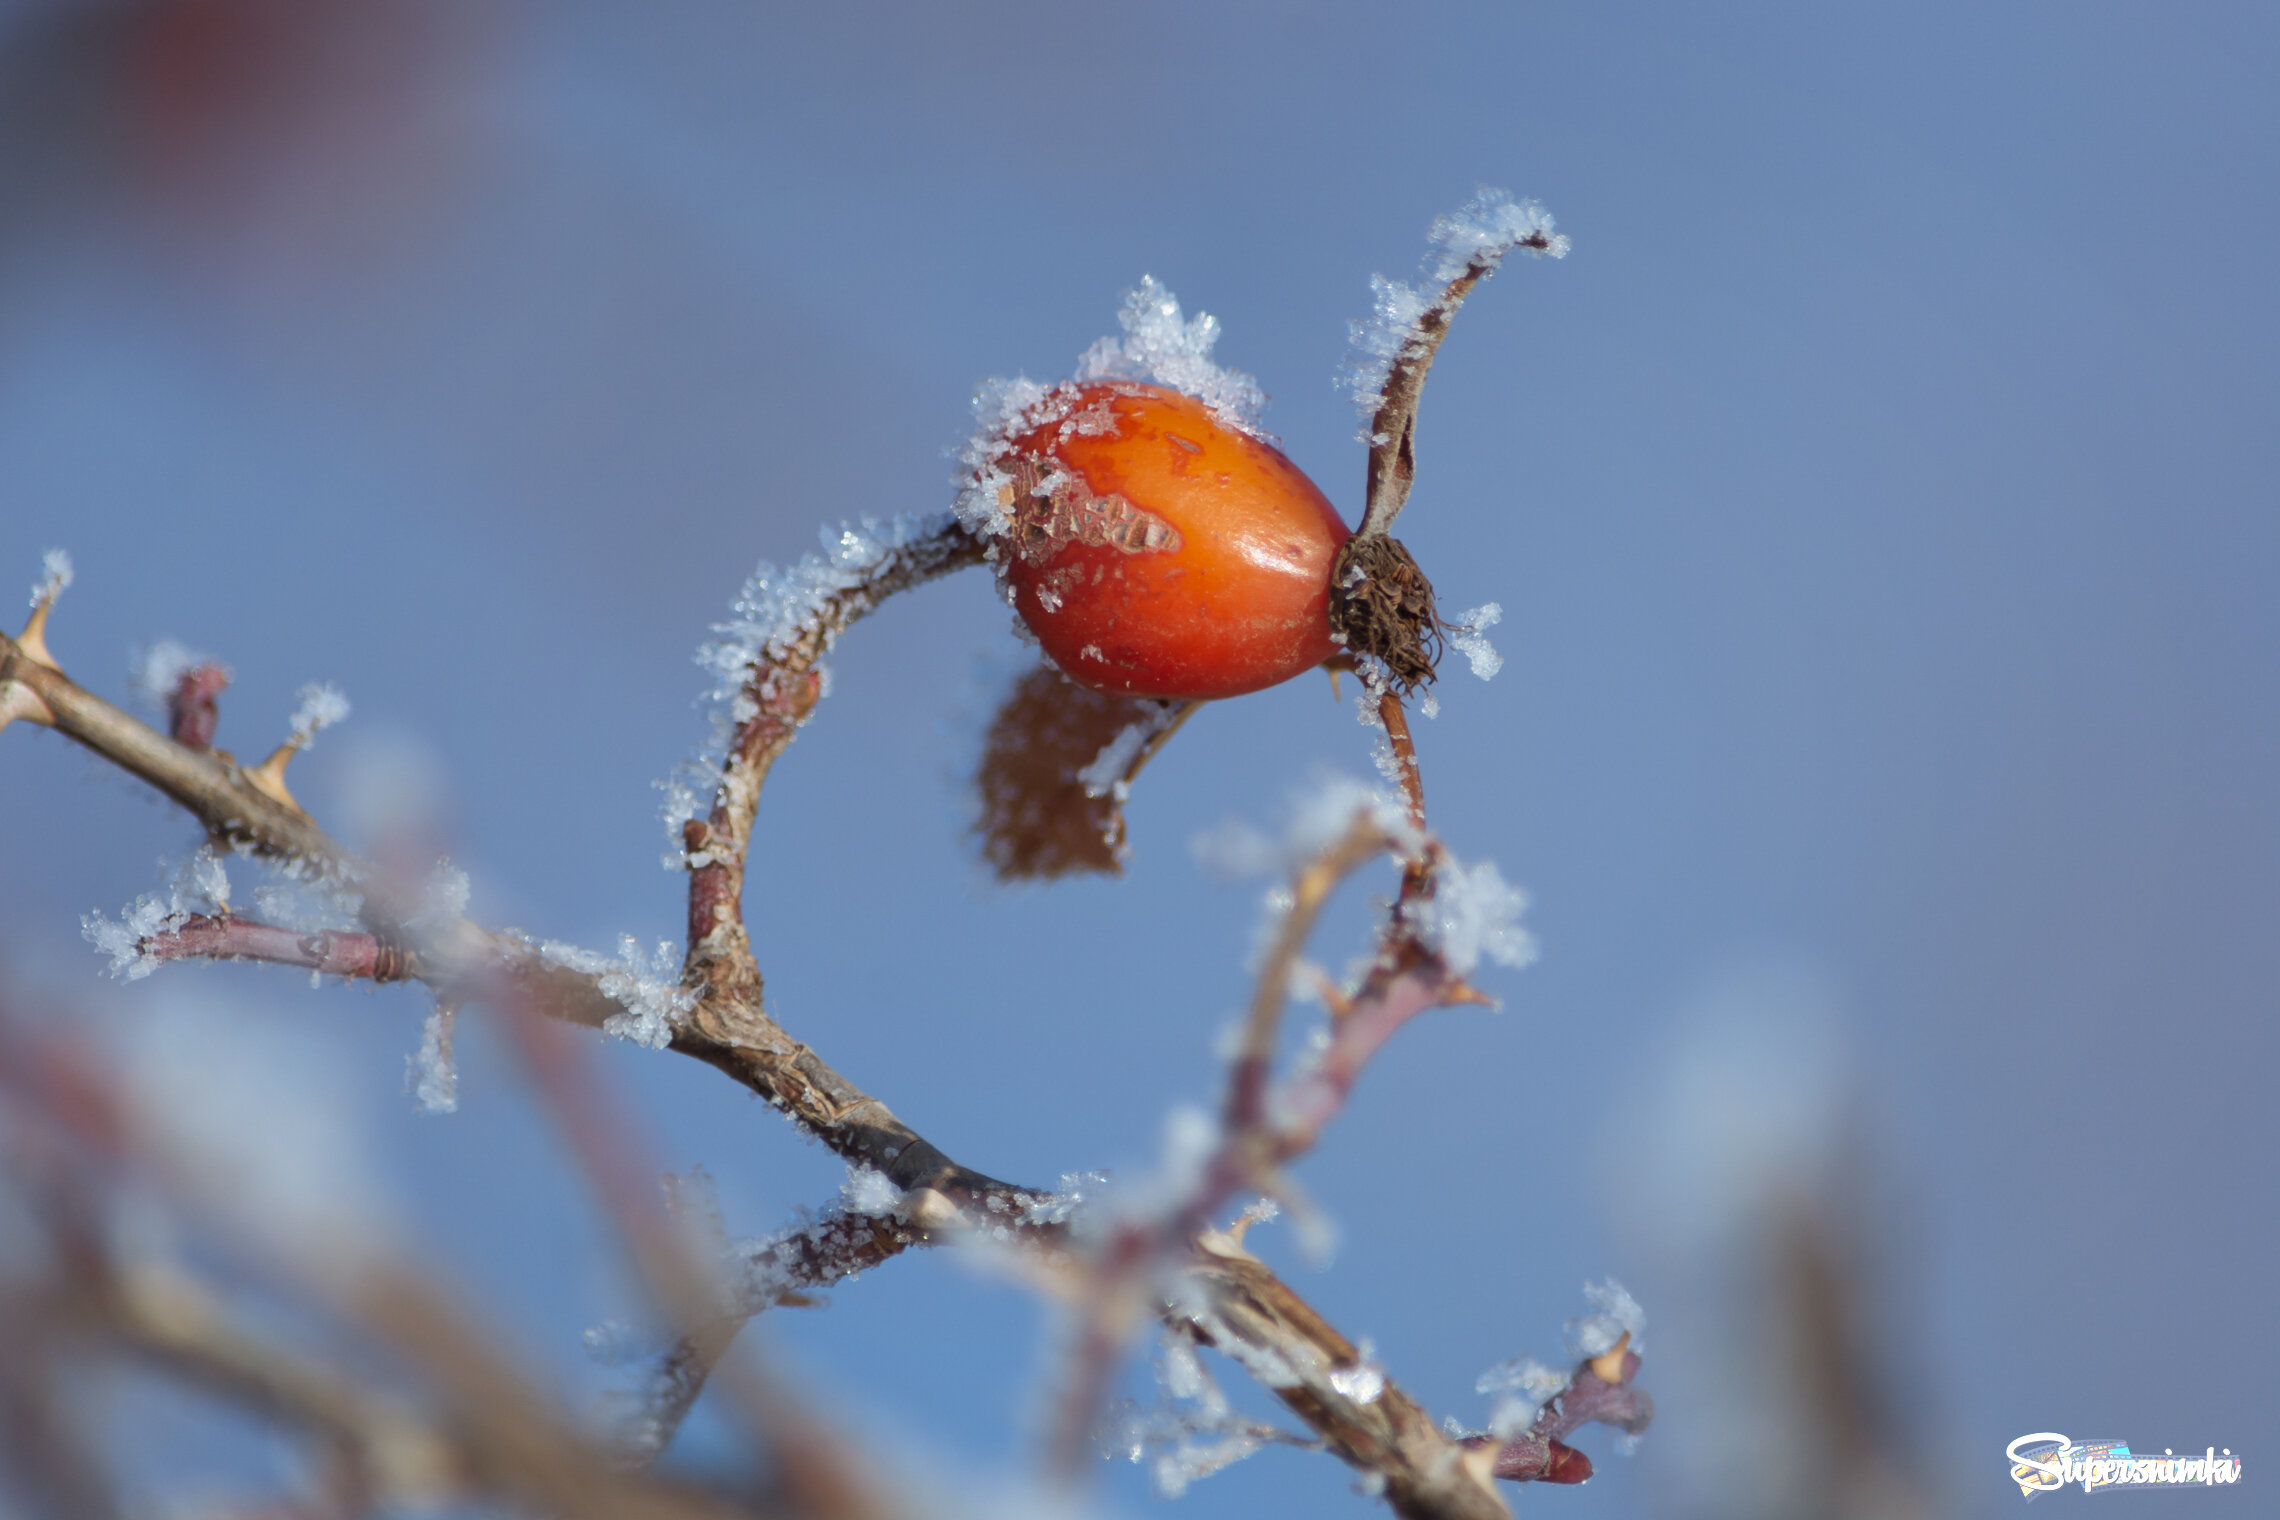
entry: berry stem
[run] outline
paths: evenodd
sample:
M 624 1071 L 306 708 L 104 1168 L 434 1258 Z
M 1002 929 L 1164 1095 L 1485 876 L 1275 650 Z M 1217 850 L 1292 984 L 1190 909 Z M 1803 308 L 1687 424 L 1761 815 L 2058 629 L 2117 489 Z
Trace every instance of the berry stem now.
M 1422 832 L 1426 828 L 1425 805 L 1420 766 L 1400 694 L 1390 688 L 1380 693 L 1378 705 L 1379 714 L 1400 769 L 1400 779 L 1411 824 Z

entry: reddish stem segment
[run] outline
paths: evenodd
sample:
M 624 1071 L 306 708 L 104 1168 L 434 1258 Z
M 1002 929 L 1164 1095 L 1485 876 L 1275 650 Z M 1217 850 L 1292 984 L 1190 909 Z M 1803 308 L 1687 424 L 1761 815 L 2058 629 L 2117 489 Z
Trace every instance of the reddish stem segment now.
M 186 959 L 238 960 L 295 967 L 328 975 L 384 982 L 407 980 L 416 973 L 408 951 L 371 933 L 339 930 L 298 931 L 225 914 L 193 915 L 175 927 L 144 938 L 139 947 L 145 955 L 162 962 Z

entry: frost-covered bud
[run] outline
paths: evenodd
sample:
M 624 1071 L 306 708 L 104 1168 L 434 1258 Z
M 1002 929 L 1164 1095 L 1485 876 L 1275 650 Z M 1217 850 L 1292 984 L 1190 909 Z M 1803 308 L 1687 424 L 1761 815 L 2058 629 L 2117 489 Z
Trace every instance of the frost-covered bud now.
M 189 749 L 210 749 L 218 722 L 217 697 L 231 683 L 231 672 L 221 661 L 193 650 L 171 638 L 162 638 L 136 652 L 131 671 L 132 686 L 146 705 L 167 715 L 170 736 Z

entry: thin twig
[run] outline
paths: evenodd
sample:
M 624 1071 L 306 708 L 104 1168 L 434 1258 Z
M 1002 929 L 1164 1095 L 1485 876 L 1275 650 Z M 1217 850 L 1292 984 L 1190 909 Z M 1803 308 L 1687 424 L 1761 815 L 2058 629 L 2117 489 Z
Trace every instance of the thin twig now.
M 1231 1068 L 1224 1121 L 1229 1134 L 1248 1134 L 1261 1128 L 1265 1121 L 1263 1101 L 1276 1045 L 1281 1010 L 1287 1000 L 1290 978 L 1322 910 L 1340 883 L 1354 871 L 1394 845 L 1365 813 L 1359 813 L 1339 840 L 1303 864 L 1292 879 L 1292 906 L 1283 914 L 1257 980 L 1241 1044 Z

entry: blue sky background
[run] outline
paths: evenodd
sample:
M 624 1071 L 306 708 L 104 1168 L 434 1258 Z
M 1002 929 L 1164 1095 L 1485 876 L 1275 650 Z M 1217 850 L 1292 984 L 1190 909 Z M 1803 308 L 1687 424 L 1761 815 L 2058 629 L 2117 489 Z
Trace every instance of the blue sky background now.
M 306 680 L 338 681 L 357 707 L 294 771 L 300 796 L 348 833 L 373 776 L 430 770 L 480 918 L 591 945 L 679 930 L 652 787 L 701 736 L 689 655 L 757 559 L 797 557 L 821 522 L 939 507 L 977 380 L 1063 374 L 1144 272 L 1225 322 L 1220 358 L 1261 378 L 1286 449 L 1354 517 L 1363 459 L 1336 375 L 1371 272 L 1409 273 L 1427 221 L 1485 182 L 1541 198 L 1576 245 L 1567 261 L 1512 266 L 1469 306 L 1432 377 L 1405 537 L 1453 607 L 1500 600 L 1505 671 L 1486 687 L 1455 671 L 1421 740 L 1436 826 L 1531 890 L 1543 962 L 1493 980 L 1503 1011 L 1451 1010 L 1403 1034 L 1301 1177 L 1342 1229 L 1329 1271 L 1268 1249 L 1428 1407 L 1478 1421 L 1477 1372 L 1522 1350 L 1552 1356 L 1586 1277 L 1619 1276 L 1645 1301 L 1658 1430 L 1586 1489 L 1516 1494 L 1530 1514 L 1779 1513 L 1718 1451 L 1800 1449 L 1766 1349 L 1783 1300 L 1759 1257 L 1767 1217 L 1854 1217 L 1889 1445 L 1939 1513 L 1993 1514 L 2005 1441 L 2037 1429 L 2184 1449 L 2274 1450 L 2273 989 L 2280 981 L 2280 367 L 2271 251 L 2280 232 L 2280 23 L 2254 7 L 1048 6 L 758 6 L 372 6 L 333 52 L 241 5 L 272 82 L 149 105 L 153 11 L 53 4 L 0 13 L 0 564 L 28 583 L 54 543 L 79 563 L 51 642 L 73 675 L 116 697 L 132 642 L 171 634 L 232 663 L 220 743 L 265 752 Z M 1256 889 L 1212 882 L 1186 842 L 1229 816 L 1264 818 L 1316 766 L 1367 772 L 1366 735 L 1312 678 L 1203 713 L 1142 782 L 1127 879 L 1011 893 L 984 884 L 964 840 L 960 777 L 1014 646 L 986 580 L 966 577 L 894 604 L 843 646 L 834 695 L 770 782 L 747 907 L 779 1017 L 961 1160 L 1018 1179 L 1147 1162 L 1168 1107 L 1215 1096 L 1214 1034 L 1242 1004 Z M 14 993 L 95 1022 L 179 1017 L 328 1062 L 421 1249 L 576 1396 L 595 1381 L 577 1332 L 624 1306 L 623 1276 L 502 1052 L 472 1032 L 459 1115 L 424 1118 L 398 1092 L 420 1002 L 223 967 L 105 984 L 77 919 L 146 891 L 192 831 L 48 734 L 0 736 L 0 975 Z M 1015 1290 L 932 1256 L 902 1260 L 764 1333 L 851 1424 L 986 1473 L 1024 1463 L 1050 1327 Z M 742 1233 L 832 1197 L 838 1166 L 694 1062 L 613 1046 L 605 1056 L 674 1168 L 704 1163 Z M 1191 1516 L 1368 1513 L 1328 1459 L 1271 1452 L 1193 1490 Z M 1363 932 L 1356 907 L 1319 947 L 1337 965 Z M 1128 1514 L 1157 1503 L 1120 1467 L 1109 1498 Z

